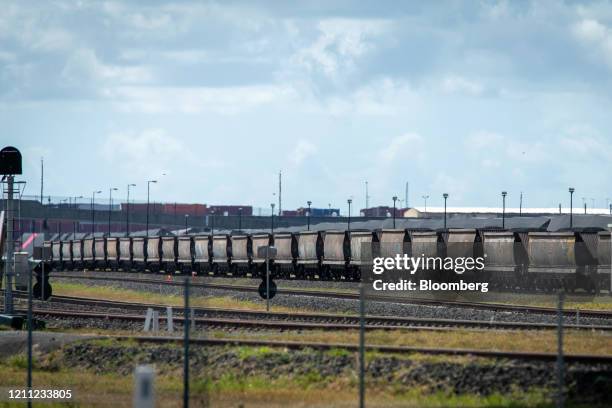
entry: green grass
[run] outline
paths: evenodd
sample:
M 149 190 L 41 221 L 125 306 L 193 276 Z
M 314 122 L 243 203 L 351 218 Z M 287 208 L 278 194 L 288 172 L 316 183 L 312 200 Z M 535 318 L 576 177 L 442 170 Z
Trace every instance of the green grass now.
M 109 286 L 98 285 L 92 286 L 76 283 L 56 282 L 53 285 L 55 295 L 71 296 L 116 301 L 157 304 L 169 306 L 180 307 L 184 306 L 184 299 L 182 295 L 172 294 L 164 294 L 148 291 L 141 291 Z M 264 311 L 266 306 L 264 301 L 258 302 L 239 300 L 233 298 L 229 296 L 215 297 L 208 297 L 192 295 L 190 301 L 192 307 L 200 307 L 234 309 Z M 273 305 L 270 306 L 271 311 L 284 312 L 307 312 L 310 311 L 302 308 L 291 308 Z
M 260 347 L 238 347 L 237 351 L 240 359 L 244 360 L 251 357 L 262 358 L 270 354 L 277 354 L 279 351 L 266 346 Z
M 353 407 L 357 405 L 358 385 L 356 373 L 350 372 L 334 378 L 323 378 L 315 369 L 291 378 L 284 376 L 273 380 L 259 375 L 242 375 L 228 372 L 215 381 L 192 374 L 192 406 L 200 406 L 201 401 L 209 398 L 212 406 L 228 406 L 271 407 L 292 406 L 299 407 L 312 406 Z M 525 393 L 514 392 L 506 395 L 495 394 L 486 396 L 468 394 L 458 395 L 442 392 L 431 392 L 425 387 L 408 387 L 398 383 L 388 383 L 383 380 L 369 379 L 367 383 L 366 396 L 368 407 L 487 407 L 552 406 L 551 393 L 546 390 L 535 390 Z M 34 386 L 59 389 L 73 389 L 77 400 L 70 403 L 44 404 L 51 407 L 79 406 L 88 407 L 130 407 L 132 403 L 133 379 L 131 375 L 125 376 L 114 373 L 97 374 L 90 370 L 56 367 L 51 369 L 41 363 L 34 369 Z M 181 407 L 182 379 L 180 373 L 156 375 L 155 383 L 156 397 L 160 407 Z M 25 381 L 24 356 L 15 356 L 0 362 L 0 384 L 5 387 L 23 387 Z M 236 352 L 242 357 L 265 358 L 270 352 L 279 351 L 262 347 L 236 347 Z M 346 350 L 330 350 L 331 355 L 346 355 Z M 21 407 L 22 403 L 0 403 L 0 406 Z M 95 344 L 106 345 L 105 340 L 93 340 Z M 130 342 L 116 342 L 112 345 L 128 345 Z
M 556 352 L 556 330 L 509 331 L 479 331 L 469 330 L 447 331 L 398 329 L 393 331 L 379 330 L 368 331 L 365 336 L 366 345 L 406 346 L 432 348 L 460 348 L 508 351 Z M 359 340 L 359 330 L 329 331 L 325 330 L 293 331 L 238 331 L 208 330 L 205 335 L 210 338 L 241 338 L 261 340 L 270 340 L 308 342 L 341 343 L 357 344 Z M 565 353 L 612 355 L 612 334 L 607 332 L 566 330 L 564 336 L 564 349 Z

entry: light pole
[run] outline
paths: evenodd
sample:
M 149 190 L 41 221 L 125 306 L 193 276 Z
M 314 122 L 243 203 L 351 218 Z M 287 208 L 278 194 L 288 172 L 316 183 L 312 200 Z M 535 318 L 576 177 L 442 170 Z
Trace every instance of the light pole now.
M 74 208 L 77 208 L 77 199 L 81 199 L 83 198 L 82 194 L 81 196 L 75 196 L 74 199 L 74 203 L 73 201 Z
M 447 203 L 448 193 L 443 193 L 444 203 L 444 228 L 446 231 L 447 227 Z
M 188 226 L 188 222 L 189 214 L 185 214 L 184 216 L 185 224 L 185 235 L 187 235 Z
M 397 196 L 393 196 L 392 198 L 393 200 L 393 227 L 395 230 L 396 226 L 396 206 Z
M 94 210 L 95 202 L 95 194 L 98 194 L 102 192 L 103 191 L 94 191 L 92 194 L 91 208 L 92 214 L 92 237 L 94 233 L 95 235 L 95 208 Z
M 130 224 L 129 226 L 130 218 L 129 220 L 130 214 L 130 187 L 134 187 L 137 185 L 135 184 L 128 184 L 127 187 L 127 193 L 126 222 L 126 236 L 129 236 L 130 232 Z
M 519 211 L 519 216 L 522 216 L 522 209 L 523 197 L 523 193 L 521 190 L 520 194 L 520 198 Z
M 146 216 L 146 235 L 147 239 L 149 235 L 149 213 L 150 193 L 150 184 L 153 183 L 157 183 L 157 180 L 148 180 L 147 183 L 147 197 Z
M 505 229 L 505 204 L 507 192 L 506 191 L 502 191 L 503 204 L 502 215 L 502 229 Z
M 427 200 L 429 197 L 429 195 L 425 195 L 421 197 L 424 199 L 424 209 L 425 217 L 427 217 Z
M 311 206 L 312 202 L 311 201 L 307 201 L 308 209 L 307 219 L 308 227 L 307 225 L 307 230 L 310 231 L 310 222 Z
M 575 191 L 576 190 L 572 187 L 569 188 L 570 198 L 570 228 L 574 227 L 573 226 L 573 194 Z
M 275 204 L 273 203 L 271 203 L 271 233 L 275 232 L 274 231 L 274 210 Z
M 587 212 L 587 209 L 586 198 L 584 197 L 582 197 L 583 204 L 584 210 L 584 214 L 588 213 Z
M 213 210 L 211 210 L 211 233 L 214 237 L 214 223 L 215 217 L 214 219 L 215 211 Z
M 347 201 L 348 205 L 348 230 L 350 233 L 350 229 L 351 213 L 351 207 L 352 199 L 348 199 Z
M 238 209 L 239 215 L 239 228 L 238 228 L 241 233 L 242 231 L 242 208 L 240 208 Z
M 112 202 L 112 191 L 118 191 L 118 189 L 116 188 L 109 188 L 109 196 L 108 223 L 108 236 L 110 236 L 111 232 L 111 220 Z

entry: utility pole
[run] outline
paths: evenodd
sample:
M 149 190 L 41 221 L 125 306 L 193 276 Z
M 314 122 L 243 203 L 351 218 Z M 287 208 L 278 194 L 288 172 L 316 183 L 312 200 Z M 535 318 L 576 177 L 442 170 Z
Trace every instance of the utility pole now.
M 502 229 L 505 229 L 505 204 L 507 193 L 506 191 L 502 191 L 503 206 L 502 211 Z
M 41 226 L 41 231 L 44 235 L 44 225 L 46 218 L 46 211 L 44 206 L 43 197 L 44 176 L 44 159 L 45 158 L 41 157 L 41 171 L 40 192 L 40 200 L 43 212 L 43 220 Z
M 427 217 L 427 200 L 429 197 L 429 195 L 423 195 L 422 197 L 424 200 L 424 209 L 425 217 Z
M 570 228 L 574 227 L 573 226 L 573 193 L 575 192 L 575 188 L 571 187 L 568 190 L 570 194 Z
M 41 177 L 40 196 L 40 201 L 42 205 L 43 203 L 43 194 L 44 176 L 44 159 L 45 158 L 41 157 Z
M 279 218 L 282 214 L 282 170 L 279 170 L 279 188 L 278 205 L 279 209 L 278 207 L 279 214 L 278 212 Z
M 129 225 L 130 219 L 129 220 L 130 212 L 130 187 L 134 187 L 137 185 L 132 183 L 127 185 L 127 194 L 126 223 L 126 236 L 129 236 L 130 232 L 130 223 Z

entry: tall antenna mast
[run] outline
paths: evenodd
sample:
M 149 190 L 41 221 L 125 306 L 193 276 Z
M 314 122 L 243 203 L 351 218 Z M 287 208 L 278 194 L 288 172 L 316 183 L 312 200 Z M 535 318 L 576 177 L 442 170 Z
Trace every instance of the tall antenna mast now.
M 44 159 L 45 158 L 41 157 L 41 174 L 40 193 L 40 201 L 42 205 L 43 203 L 43 194 L 44 176 Z
M 278 214 L 280 217 L 282 214 L 282 170 L 279 170 L 279 188 L 278 205 L 279 209 L 277 210 L 279 211 Z
M 44 232 L 46 219 L 46 215 L 43 198 L 44 175 L 44 159 L 45 158 L 41 157 L 41 170 L 40 191 L 40 201 L 43 211 L 43 220 L 42 220 L 40 232 Z

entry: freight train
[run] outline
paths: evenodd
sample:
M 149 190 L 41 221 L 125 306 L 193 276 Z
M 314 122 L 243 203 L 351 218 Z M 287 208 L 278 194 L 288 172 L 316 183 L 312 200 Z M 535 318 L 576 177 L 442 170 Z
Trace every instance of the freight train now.
M 378 229 L 374 230 L 339 230 L 241 234 L 205 234 L 152 237 L 91 237 L 78 240 L 48 241 L 43 244 L 50 247 L 50 263 L 55 270 L 76 270 L 81 269 L 122 271 L 211 274 L 218 276 L 259 277 L 264 275 L 266 260 L 257 255 L 260 246 L 274 246 L 278 250 L 269 263 L 272 277 L 292 279 L 360 280 L 366 267 L 371 269 L 371 256 L 393 257 L 398 254 L 411 256 L 466 257 L 484 256 L 486 260 L 483 273 L 494 289 L 583 290 L 593 293 L 610 289 L 610 232 L 590 229 L 556 232 L 464 229 L 432 230 Z M 448 279 L 438 271 L 438 279 Z

